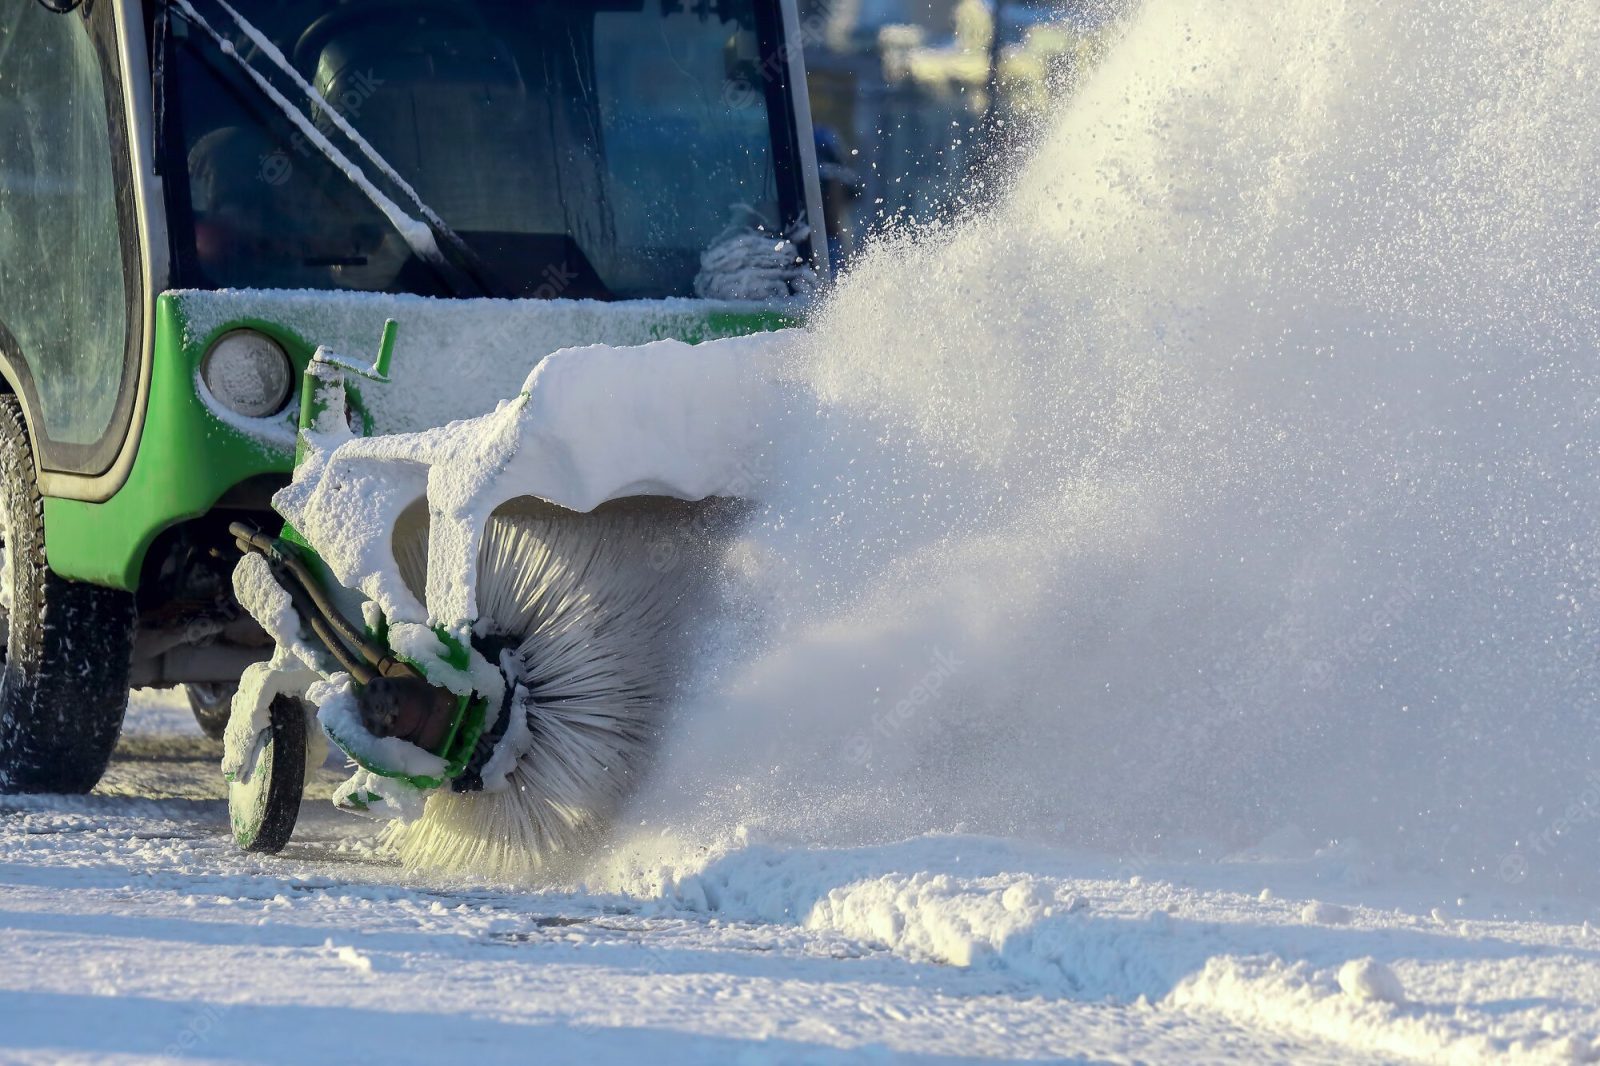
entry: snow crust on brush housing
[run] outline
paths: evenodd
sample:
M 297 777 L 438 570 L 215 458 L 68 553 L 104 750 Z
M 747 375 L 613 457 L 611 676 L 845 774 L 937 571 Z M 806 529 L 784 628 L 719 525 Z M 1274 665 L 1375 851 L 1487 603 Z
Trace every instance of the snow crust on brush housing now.
M 691 501 L 722 495 L 751 495 L 751 460 L 761 446 L 762 415 L 774 405 L 781 353 L 792 341 L 782 334 L 767 334 L 692 345 L 670 339 L 630 348 L 599 345 L 559 351 L 539 361 L 514 398 L 502 401 L 487 414 L 412 433 L 360 438 L 336 412 L 302 433 L 307 450 L 291 484 L 274 497 L 274 507 L 317 551 L 338 582 L 384 613 L 392 646 L 425 666 L 430 678 L 463 695 L 477 690 L 498 706 L 503 681 L 496 667 L 473 649 L 465 671 L 451 666 L 430 625 L 443 624 L 466 645 L 477 617 L 476 580 L 480 545 L 490 516 L 509 500 L 535 497 L 578 513 L 629 496 L 665 496 Z M 245 734 L 257 736 L 274 692 L 292 690 L 319 706 L 318 719 L 347 742 L 355 741 L 380 763 L 409 773 L 441 776 L 442 760 L 405 741 L 368 736 L 355 710 L 351 682 L 345 674 L 310 681 L 305 670 L 318 662 L 301 647 L 296 626 L 286 624 L 277 597 L 257 595 L 279 649 L 272 662 L 247 674 L 236 702 L 228 766 L 236 771 L 245 763 Z M 394 530 L 421 500 L 429 513 L 427 589 L 421 602 L 400 574 L 394 550 Z M 336 798 L 359 795 L 380 801 L 385 813 L 406 820 L 420 815 L 422 795 L 405 783 L 361 770 L 341 787 Z M 504 788 L 515 751 L 497 749 L 484 778 L 487 789 Z M 526 743 L 525 731 L 508 730 L 501 747 Z M 254 586 L 266 566 L 245 569 L 239 581 Z M 392 384 L 366 387 L 363 397 L 396 387 Z
M 689 501 L 752 493 L 751 460 L 761 450 L 763 418 L 775 407 L 781 354 L 793 343 L 791 331 L 700 343 L 663 340 L 634 347 L 599 345 L 558 351 L 539 362 L 516 395 L 483 415 L 420 431 L 361 438 L 339 421 L 304 433 L 308 451 L 291 484 L 274 497 L 274 507 L 313 545 L 339 582 L 377 604 L 391 623 L 442 624 L 464 633 L 476 616 L 475 571 L 481 534 L 490 515 L 508 501 L 531 496 L 576 512 L 588 512 L 608 501 L 637 496 L 665 496 Z M 399 577 L 391 537 L 405 510 L 425 499 L 430 521 L 427 589 L 421 602 Z M 378 395 L 396 385 L 379 386 L 364 391 Z
M 793 345 L 792 335 L 768 334 L 691 344 L 651 337 L 702 328 L 709 313 L 763 308 L 685 300 L 606 304 L 589 301 L 445 301 L 385 295 L 243 291 L 177 294 L 190 341 L 201 342 L 248 315 L 291 324 L 324 350 L 310 372 L 324 378 L 368 362 L 387 318 L 402 324 L 390 382 L 353 381 L 379 435 L 361 438 L 333 411 L 303 434 L 306 448 L 291 485 L 275 496 L 274 507 L 317 551 L 341 588 L 330 589 L 347 613 L 386 618 L 390 645 L 426 668 L 431 679 L 460 694 L 476 692 L 500 704 L 500 670 L 473 650 L 465 670 L 451 665 L 431 626 L 443 625 L 465 644 L 478 614 L 475 591 L 478 551 L 489 517 L 509 500 L 536 498 L 580 514 L 624 496 L 666 496 L 690 501 L 725 495 L 750 496 L 763 419 L 775 403 L 781 354 Z M 413 776 L 442 776 L 440 758 L 402 740 L 371 737 L 360 724 L 349 677 L 301 639 L 298 624 L 263 560 L 247 560 L 236 575 L 240 598 L 279 643 L 273 660 L 248 671 L 235 702 L 224 771 L 246 776 L 275 695 L 291 695 L 317 705 L 319 721 L 376 762 Z M 394 531 L 420 504 L 428 515 L 428 586 L 420 599 L 395 562 Z M 364 797 L 404 820 L 420 814 L 422 795 L 406 783 L 362 770 L 336 795 Z M 262 443 L 293 446 L 293 410 L 260 422 Z M 513 753 L 497 751 L 483 775 L 486 789 L 504 788 Z M 549 352 L 556 338 L 607 342 Z M 509 729 L 501 745 L 526 745 L 525 730 Z M 490 399 L 515 393 L 486 412 Z

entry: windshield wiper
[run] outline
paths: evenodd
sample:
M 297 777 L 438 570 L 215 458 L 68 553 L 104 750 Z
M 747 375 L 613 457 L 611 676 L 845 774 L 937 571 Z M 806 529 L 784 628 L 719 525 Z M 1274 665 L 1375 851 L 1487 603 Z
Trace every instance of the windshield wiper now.
M 276 46 L 224 0 L 216 0 L 244 35 L 301 89 L 313 106 L 323 109 L 344 136 L 409 199 L 422 218 L 415 218 L 375 185 L 363 170 L 318 129 L 311 119 L 291 102 L 194 8 L 190 0 L 169 0 L 189 22 L 204 32 L 224 55 L 234 60 L 258 89 L 347 179 L 373 203 L 416 255 L 439 271 L 458 297 L 499 295 L 487 268 L 461 237 L 430 208 L 395 168 L 300 76 Z M 470 282 L 474 291 L 468 291 L 463 282 Z

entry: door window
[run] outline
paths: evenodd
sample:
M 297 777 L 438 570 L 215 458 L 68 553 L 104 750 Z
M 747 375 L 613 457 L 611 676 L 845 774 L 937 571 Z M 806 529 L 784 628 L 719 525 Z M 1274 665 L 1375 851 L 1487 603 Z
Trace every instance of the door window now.
M 114 160 L 100 59 L 87 24 L 79 14 L 53 14 L 32 0 L 7 0 L 0 18 L 0 318 L 32 380 L 35 429 L 56 444 L 94 446 L 105 436 L 116 415 L 127 350 L 128 303 L 121 246 Z

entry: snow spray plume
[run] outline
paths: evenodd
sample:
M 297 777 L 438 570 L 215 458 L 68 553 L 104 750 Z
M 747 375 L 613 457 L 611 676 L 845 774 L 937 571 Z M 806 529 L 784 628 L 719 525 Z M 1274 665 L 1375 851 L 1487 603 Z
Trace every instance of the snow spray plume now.
M 796 361 L 801 397 L 770 466 L 780 487 L 730 557 L 728 651 L 711 662 L 641 816 L 701 838 L 742 822 L 833 844 L 956 827 L 1108 846 L 1231 849 L 1293 824 L 1315 841 L 1352 838 L 1414 862 L 1490 871 L 1514 852 L 1542 879 L 1600 868 L 1600 833 L 1538 835 L 1588 788 L 1600 709 L 1596 669 L 1600 240 L 1600 12 L 1584 1 L 1499 5 L 1152 0 L 1048 131 L 1005 204 L 983 220 L 884 241 L 840 286 Z

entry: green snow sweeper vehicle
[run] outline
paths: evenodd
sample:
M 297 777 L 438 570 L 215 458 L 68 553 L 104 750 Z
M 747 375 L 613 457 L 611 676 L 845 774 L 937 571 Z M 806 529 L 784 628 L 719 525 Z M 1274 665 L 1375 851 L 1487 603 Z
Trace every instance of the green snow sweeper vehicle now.
M 794 0 L 0 0 L 0 612 L 5 624 L 0 692 L 0 793 L 90 791 L 106 769 L 132 688 L 184 686 L 201 727 L 220 737 L 242 675 L 299 638 L 359 696 L 358 720 L 437 754 L 437 762 L 350 755 L 377 778 L 471 789 L 507 727 L 509 694 L 431 680 L 427 656 L 391 646 L 386 619 L 336 583 L 314 549 L 272 509 L 306 455 L 305 429 L 332 417 L 361 436 L 393 434 L 474 417 L 518 390 L 537 359 L 562 349 L 740 337 L 794 325 L 827 257 Z M 312 718 L 279 696 L 235 763 L 234 833 L 246 847 L 276 849 L 292 827 Z M 264 560 L 296 622 L 287 636 L 242 608 L 235 570 L 245 558 Z M 524 634 L 469 632 L 437 625 L 444 661 L 503 661 Z M 509 554 L 513 567 L 550 548 L 553 513 L 506 520 L 539 544 Z M 331 354 L 379 351 L 363 370 Z M 382 788 L 347 795 L 352 808 L 383 799 Z

